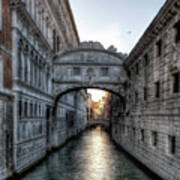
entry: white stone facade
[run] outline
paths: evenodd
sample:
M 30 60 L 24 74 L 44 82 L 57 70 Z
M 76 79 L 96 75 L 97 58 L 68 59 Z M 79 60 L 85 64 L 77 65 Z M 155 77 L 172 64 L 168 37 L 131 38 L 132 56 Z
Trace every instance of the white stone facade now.
M 123 65 L 124 59 L 124 55 L 118 53 L 109 49 L 105 49 L 100 43 L 96 42 L 83 42 L 76 48 L 68 49 L 57 54 L 57 55 L 54 59 L 53 63 L 54 69 L 53 89 L 53 93 L 56 97 L 60 92 L 63 93 L 72 89 L 83 88 L 98 88 L 110 91 L 125 97 L 124 88 L 124 84 L 126 80 L 126 72 Z
M 72 130 L 69 130 L 67 135 L 62 134 L 67 128 L 66 118 L 61 114 L 58 120 L 59 115 L 57 113 L 57 121 L 52 115 L 55 99 L 52 93 L 52 87 L 53 71 L 52 60 L 58 51 L 68 47 L 76 47 L 79 43 L 79 39 L 73 19 L 70 7 L 68 1 L 60 1 L 56 0 L 52 2 L 51 0 L 11 0 L 12 30 L 12 48 L 11 52 L 13 61 L 12 69 L 13 75 L 13 89 L 8 91 L 8 95 L 3 95 L 3 101 L 0 96 L 0 134 L 2 135 L 0 138 L 0 179 L 3 179 L 14 172 L 18 173 L 27 168 L 46 155 L 47 150 L 62 145 L 65 141 L 78 133 L 85 128 L 87 119 L 85 106 L 86 98 L 86 94 L 83 90 L 79 95 L 78 100 L 76 97 L 76 93 L 69 93 L 66 100 L 58 103 L 58 109 L 66 114 L 70 111 L 77 115 L 78 120 L 74 124 Z M 3 128 L 6 128 L 7 122 L 11 122 L 12 127 L 8 129 L 13 133 L 10 144 L 7 143 L 7 136 L 9 132 Z M 13 112 L 9 113 L 14 117 L 6 117 L 6 113 L 5 109 L 7 100 L 8 108 L 11 104 Z M 2 91 L 7 92 L 3 88 L 2 80 L 3 74 L 0 70 L 0 93 Z M 0 58 L 0 69 L 2 69 L 2 62 Z M 77 104 L 71 104 L 71 100 L 75 101 Z M 13 98 L 9 100 L 9 93 Z M 79 107 L 79 104 L 83 104 L 83 107 Z M 9 153 L 8 148 L 13 151 Z M 9 146 L 13 144 L 13 149 Z M 1 118 L 5 116 L 5 120 Z M 7 154 L 8 152 L 9 158 L 7 158 Z

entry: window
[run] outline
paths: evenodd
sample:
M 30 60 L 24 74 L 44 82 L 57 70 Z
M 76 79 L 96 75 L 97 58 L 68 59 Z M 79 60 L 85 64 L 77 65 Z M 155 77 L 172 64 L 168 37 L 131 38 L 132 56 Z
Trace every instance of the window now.
M 141 129 L 141 141 L 144 142 L 144 129 Z
M 144 91 L 144 99 L 146 102 L 147 98 L 147 88 L 145 86 Z
M 55 52 L 56 50 L 56 30 L 53 30 L 53 48 Z
M 32 118 L 33 114 L 33 104 L 31 102 L 30 107 L 30 115 Z
M 162 52 L 162 40 L 160 40 L 156 43 L 157 49 L 157 56 L 161 56 Z
M 180 40 L 180 19 L 174 26 L 174 27 L 176 31 L 175 41 L 177 44 Z
M 145 54 L 144 57 L 144 66 L 146 67 L 149 63 L 149 61 L 148 54 Z
M 24 107 L 24 116 L 27 117 L 28 115 L 28 106 L 27 102 L 25 102 Z
M 157 146 L 157 139 L 158 141 L 157 136 L 158 138 L 157 132 L 153 131 L 152 133 L 152 137 L 151 141 L 152 139 L 152 144 L 153 146 Z
M 108 76 L 108 68 L 105 67 L 101 69 L 102 75 L 103 76 Z
M 26 58 L 24 62 L 25 66 L 24 64 L 25 67 L 24 74 L 25 77 L 24 77 L 26 84 L 28 80 L 28 66 L 27 62 L 28 64 L 27 59 L 27 55 Z
M 175 73 L 174 75 L 173 73 L 173 93 L 178 93 L 179 91 L 179 73 Z
M 176 152 L 176 137 L 174 136 L 168 136 L 168 139 L 169 151 L 170 154 L 175 154 Z
M 133 135 L 135 139 L 136 136 L 136 130 L 134 126 L 133 131 Z
M 75 76 L 79 76 L 81 74 L 80 69 L 79 67 L 74 67 L 73 70 L 73 75 Z
M 135 102 L 137 105 L 138 101 L 138 92 L 135 92 Z
M 37 109 L 37 104 L 35 104 L 34 110 L 35 108 L 34 115 L 37 116 L 38 112 L 37 114 L 38 107 Z
M 39 118 L 41 115 L 41 105 L 39 105 Z
M 160 97 L 160 82 L 159 81 L 155 83 L 155 97 L 158 98 Z
M 20 100 L 18 105 L 19 107 L 18 106 L 19 114 L 20 119 L 22 115 L 22 101 Z
M 57 36 L 57 51 L 61 50 L 60 49 L 60 38 L 61 37 Z
M 136 67 L 136 73 L 138 76 L 139 72 L 139 64 L 137 62 Z

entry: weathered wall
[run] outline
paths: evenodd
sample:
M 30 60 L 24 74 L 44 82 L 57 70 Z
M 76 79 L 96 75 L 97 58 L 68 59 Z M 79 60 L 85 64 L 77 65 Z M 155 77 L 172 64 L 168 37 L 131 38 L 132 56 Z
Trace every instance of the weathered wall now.
M 12 46 L 12 41 L 11 24 L 11 16 L 10 5 L 10 1 L 8 0 L 3 0 L 1 1 L 1 5 L 2 13 L 0 19 L 1 17 L 0 23 L 1 21 L 0 30 L 0 55 L 2 59 L 3 64 L 3 68 L 7 70 L 5 71 L 3 71 L 3 86 L 6 88 L 11 89 L 12 87 L 12 56 L 11 52 Z
M 172 0 L 174 1 L 167 1 L 165 5 L 138 43 L 125 62 L 125 65 L 129 72 L 129 79 L 127 83 L 127 110 L 123 117 L 116 118 L 116 122 L 113 128 L 113 136 L 116 142 L 122 146 L 126 150 L 150 169 L 164 179 L 169 180 L 180 180 L 180 173 L 179 169 L 180 165 L 180 134 L 179 91 L 179 83 L 180 79 L 176 80 L 173 75 L 180 72 L 179 65 L 180 54 L 179 49 L 179 41 L 176 41 L 178 31 L 173 27 L 180 20 L 179 5 L 178 1 Z M 162 44 L 159 51 L 158 43 L 161 39 Z M 173 90 L 178 87 L 177 93 Z
M 78 35 L 76 31 L 68 2 L 61 1 L 37 0 L 18 0 L 20 1 L 11 0 L 11 8 L 9 5 L 10 0 L 2 0 L 7 9 L 3 8 L 3 22 L 5 23 L 0 42 L 4 48 L 3 51 L 7 53 L 5 58 L 0 58 L 0 69 L 1 65 L 4 73 L 0 76 L 0 84 L 3 77 L 4 87 L 14 89 L 10 92 L 14 94 L 13 109 L 13 142 L 13 172 L 21 172 L 46 155 L 47 150 L 52 148 L 54 142 L 53 139 L 55 132 L 53 128 L 54 124 L 52 116 L 52 111 L 54 104 L 54 98 L 52 94 L 52 83 L 53 73 L 52 60 L 57 52 L 69 46 L 76 47 L 79 42 Z M 12 63 L 8 58 L 11 54 L 14 57 Z M 3 66 L 2 66 L 1 59 L 4 61 Z M 57 12 L 57 6 L 59 7 Z M 67 104 L 67 109 L 69 108 Z
M 0 163 L 0 179 L 3 178 L 7 177 L 6 176 L 11 174 L 12 167 L 13 163 L 13 155 L 12 151 L 13 143 L 13 139 L 12 128 L 13 130 L 12 121 L 13 109 L 12 104 L 13 100 L 12 97 L 6 94 L 2 93 L 0 93 Z
M 86 94 L 84 90 L 80 90 L 82 91 L 68 93 L 60 98 L 57 106 L 56 115 L 56 120 L 55 120 L 53 128 L 54 132 L 52 138 L 54 143 L 53 144 L 54 147 L 59 146 L 66 142 L 69 139 L 74 136 L 78 135 L 81 131 L 85 129 L 87 124 L 87 119 L 86 100 Z
M 54 59 L 53 63 L 54 69 L 54 76 L 53 83 L 54 85 L 53 90 L 53 94 L 57 95 L 60 92 L 65 92 L 74 88 L 100 88 L 108 90 L 114 92 L 118 94 L 124 95 L 124 87 L 123 85 L 126 79 L 126 73 L 123 66 L 124 55 L 118 53 L 114 50 L 110 49 L 106 49 L 98 42 L 93 42 L 81 42 L 78 48 L 68 49 L 59 53 Z

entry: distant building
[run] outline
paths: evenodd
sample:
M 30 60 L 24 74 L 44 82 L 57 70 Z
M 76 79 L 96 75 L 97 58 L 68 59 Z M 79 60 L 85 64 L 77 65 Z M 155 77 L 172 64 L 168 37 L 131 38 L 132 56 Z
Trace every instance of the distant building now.
M 110 108 L 111 110 L 110 105 L 111 107 L 110 100 L 110 93 L 107 92 L 105 96 L 100 100 L 98 102 L 94 102 L 92 99 L 92 98 L 91 94 L 88 94 L 88 104 L 87 102 L 88 110 L 88 117 L 89 117 L 88 119 L 89 121 L 94 120 L 109 120 L 110 116 Z

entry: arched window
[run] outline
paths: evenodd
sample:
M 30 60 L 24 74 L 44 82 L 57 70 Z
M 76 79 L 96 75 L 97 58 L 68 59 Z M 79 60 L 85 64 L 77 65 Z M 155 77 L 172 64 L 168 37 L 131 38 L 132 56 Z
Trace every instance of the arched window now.
M 60 51 L 60 38 L 61 37 L 57 36 L 57 51 Z
M 32 118 L 33 114 L 33 104 L 31 102 L 30 107 L 30 115 Z
M 24 63 L 24 72 L 25 82 L 27 82 L 28 76 L 28 67 L 27 60 L 27 56 L 25 56 Z
M 24 116 L 27 117 L 28 115 L 28 103 L 26 101 L 24 104 Z
M 56 48 L 56 30 L 54 28 L 53 33 L 53 47 L 54 51 L 58 50 Z
M 17 62 L 18 65 L 17 70 L 19 79 L 21 79 L 22 67 L 22 61 L 21 54 L 21 50 L 19 47 L 18 52 L 18 60 L 17 58 L 18 64 Z
M 18 105 L 18 109 L 19 113 L 18 112 L 20 119 L 22 116 L 22 101 L 20 100 Z

